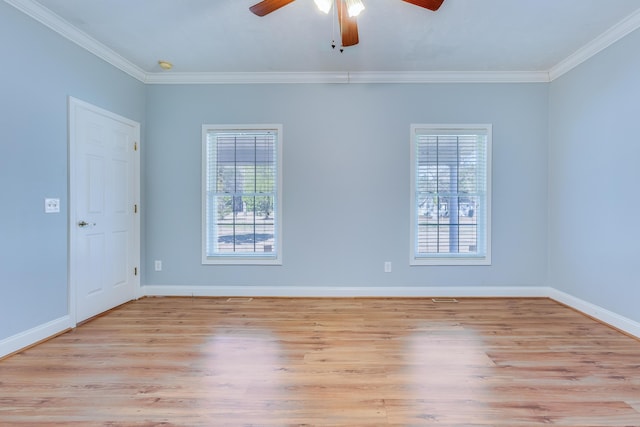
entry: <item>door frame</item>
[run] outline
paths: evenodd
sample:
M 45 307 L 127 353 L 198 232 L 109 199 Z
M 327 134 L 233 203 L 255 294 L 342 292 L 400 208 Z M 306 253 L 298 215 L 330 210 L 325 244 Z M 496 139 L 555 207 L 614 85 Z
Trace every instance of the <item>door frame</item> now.
M 134 128 L 135 148 L 133 158 L 134 169 L 133 188 L 133 199 L 138 211 L 134 215 L 133 235 L 134 245 L 131 251 L 132 263 L 138 271 L 134 278 L 134 300 L 141 296 L 140 278 L 141 274 L 140 263 L 140 246 L 141 215 L 140 202 L 140 152 L 141 148 L 140 133 L 140 123 L 76 98 L 68 96 L 68 180 L 67 185 L 68 195 L 68 261 L 67 265 L 68 277 L 68 313 L 73 328 L 77 325 L 77 297 L 78 287 L 76 273 L 77 254 L 76 242 L 78 229 L 76 225 L 78 220 L 76 213 L 77 196 L 73 184 L 77 179 L 77 168 L 75 155 L 78 142 L 75 133 L 77 120 L 76 109 L 83 109 L 106 117 L 113 120 L 121 122 Z

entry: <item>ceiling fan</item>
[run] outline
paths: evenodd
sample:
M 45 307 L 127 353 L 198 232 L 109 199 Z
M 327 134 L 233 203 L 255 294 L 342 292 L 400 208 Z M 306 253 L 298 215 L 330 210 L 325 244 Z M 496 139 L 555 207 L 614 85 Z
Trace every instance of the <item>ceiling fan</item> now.
M 359 41 L 356 16 L 364 7 L 361 0 L 335 0 L 340 27 L 342 46 L 345 47 L 356 45 Z M 264 0 L 250 7 L 250 11 L 259 16 L 264 16 L 296 0 Z M 444 0 L 402 0 L 408 3 L 434 11 L 438 10 Z M 315 0 L 316 3 L 323 12 L 328 13 L 334 0 Z

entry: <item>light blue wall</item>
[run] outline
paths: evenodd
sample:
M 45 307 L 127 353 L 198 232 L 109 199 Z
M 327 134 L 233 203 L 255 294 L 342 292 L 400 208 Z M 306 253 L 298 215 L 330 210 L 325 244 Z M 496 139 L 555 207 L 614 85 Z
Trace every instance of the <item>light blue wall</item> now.
M 548 84 L 326 85 L 152 85 L 147 88 L 147 145 L 143 153 L 146 168 L 144 178 L 144 215 L 146 242 L 144 285 L 287 286 L 544 286 L 547 272 L 546 233 L 548 102 Z M 409 267 L 409 136 L 411 123 L 493 123 L 493 266 L 480 267 Z M 284 125 L 284 211 L 283 266 L 201 266 L 201 125 L 207 123 L 230 124 L 280 123 Z M 163 272 L 153 272 L 153 260 L 163 260 Z M 393 262 L 393 273 L 383 273 L 383 261 Z
M 79 47 L 54 33 L 4 2 L 0 3 L 0 117 L 0 340 L 61 317 L 68 313 L 67 240 L 68 195 L 67 190 L 67 111 L 68 96 L 76 97 L 140 122 L 144 120 L 144 85 Z M 62 206 L 60 214 L 44 214 L 44 197 L 60 198 Z
M 631 34 L 550 84 L 549 203 L 549 285 L 560 290 L 636 321 L 640 321 L 640 290 L 637 267 L 640 242 L 640 92 L 640 30 Z

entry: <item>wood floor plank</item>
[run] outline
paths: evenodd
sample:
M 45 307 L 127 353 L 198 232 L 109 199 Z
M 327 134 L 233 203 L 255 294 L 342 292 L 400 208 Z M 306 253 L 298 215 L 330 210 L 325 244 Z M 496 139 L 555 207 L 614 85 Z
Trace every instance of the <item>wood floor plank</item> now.
M 422 298 L 254 298 L 250 300 L 219 298 L 146 298 L 125 305 L 53 339 L 0 361 L 0 425 L 25 426 L 273 426 L 296 425 L 333 426 L 399 426 L 422 425 L 472 426 L 640 426 L 640 342 L 548 299 L 459 299 L 457 303 L 438 303 Z

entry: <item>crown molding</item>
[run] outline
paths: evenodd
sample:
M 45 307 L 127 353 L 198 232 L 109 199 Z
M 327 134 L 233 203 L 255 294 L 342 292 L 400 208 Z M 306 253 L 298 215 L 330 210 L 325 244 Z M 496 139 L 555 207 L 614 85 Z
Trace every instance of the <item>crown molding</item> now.
M 145 81 L 146 73 L 141 69 L 114 51 L 94 39 L 38 3 L 32 0 L 3 0 L 7 3 L 49 28 L 93 54 L 124 72 L 141 81 Z
M 307 83 L 337 83 L 368 84 L 385 83 L 391 84 L 406 83 L 529 83 L 549 82 L 549 76 L 547 72 L 449 72 L 444 71 L 440 72 L 240 72 L 218 73 L 148 73 L 144 83 L 153 84 L 284 84 Z
M 549 82 L 548 72 L 526 71 L 428 71 L 426 72 L 357 72 L 349 73 L 349 83 L 530 83 Z
M 308 83 L 492 83 L 544 83 L 553 81 L 640 27 L 640 9 L 635 12 L 577 51 L 547 71 L 471 71 L 467 72 L 453 71 L 403 72 L 240 72 L 185 73 L 173 72 L 148 73 L 111 49 L 91 37 L 33 0 L 3 0 L 59 34 L 129 75 L 146 84 L 275 84 Z
M 349 73 L 345 72 L 196 72 L 192 73 L 182 72 L 162 72 L 158 73 L 147 73 L 145 83 L 150 84 L 262 84 L 299 83 L 349 83 Z
M 595 39 L 579 49 L 568 57 L 550 69 L 549 74 L 550 82 L 565 74 L 579 65 L 640 27 L 640 9 L 639 9 L 615 25 Z

